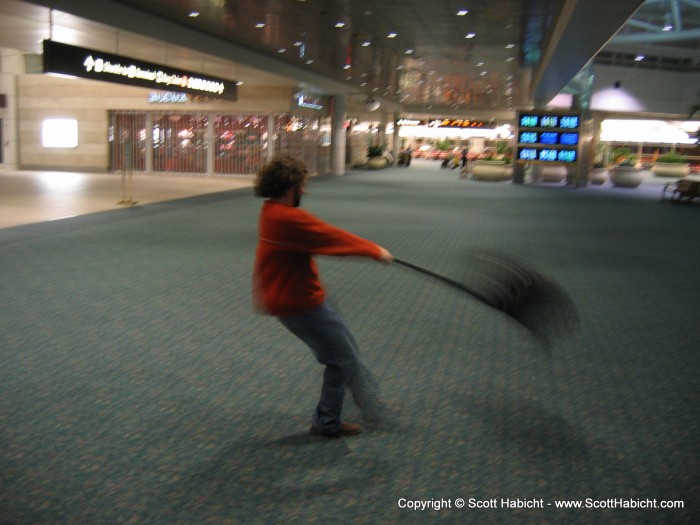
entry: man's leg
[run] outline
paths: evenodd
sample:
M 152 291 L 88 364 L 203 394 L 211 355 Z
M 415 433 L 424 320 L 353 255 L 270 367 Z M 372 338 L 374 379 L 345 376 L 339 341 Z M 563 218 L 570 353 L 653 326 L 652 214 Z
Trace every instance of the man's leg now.
M 283 325 L 309 346 L 319 363 L 325 365 L 323 384 L 319 401 L 313 419 L 314 426 L 323 434 L 331 434 L 339 430 L 342 422 L 341 418 L 345 389 L 350 383 L 356 371 L 358 364 L 351 335 L 337 314 L 325 304 L 298 316 L 279 318 Z

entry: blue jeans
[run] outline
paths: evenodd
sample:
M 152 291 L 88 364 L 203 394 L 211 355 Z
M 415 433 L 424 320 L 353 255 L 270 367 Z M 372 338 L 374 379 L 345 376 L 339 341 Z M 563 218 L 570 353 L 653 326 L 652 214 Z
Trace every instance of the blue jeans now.
M 353 399 L 367 420 L 379 415 L 382 406 L 379 395 L 379 387 L 371 373 L 358 357 L 356 352 L 357 346 L 353 336 L 340 317 L 331 307 L 325 304 L 296 316 L 278 317 L 282 324 L 306 344 L 310 348 L 318 362 L 325 366 L 321 396 L 312 419 L 313 424 L 317 426 L 321 432 L 330 433 L 337 431 L 342 423 L 342 411 L 346 386 L 350 389 Z

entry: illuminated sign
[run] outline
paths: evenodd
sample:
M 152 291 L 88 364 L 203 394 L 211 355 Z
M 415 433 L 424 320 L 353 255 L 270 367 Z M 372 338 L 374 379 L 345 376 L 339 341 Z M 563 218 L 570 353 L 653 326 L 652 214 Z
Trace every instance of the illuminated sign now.
M 94 50 L 69 45 L 48 40 L 43 41 L 43 65 L 45 73 L 55 73 L 95 80 L 126 84 L 140 87 L 165 89 L 232 100 L 237 100 L 237 89 L 236 82 L 137 60 Z
M 318 99 L 310 98 L 303 95 L 298 95 L 298 104 L 300 107 L 304 107 L 319 110 L 323 109 L 324 107 Z
M 189 101 L 187 93 L 178 93 L 164 92 L 162 93 L 154 92 L 149 94 L 148 99 L 148 103 L 186 103 Z
M 76 148 L 78 145 L 78 121 L 74 119 L 47 119 L 42 122 L 42 146 L 46 148 Z
M 400 119 L 396 121 L 396 125 L 401 126 L 415 126 L 422 125 L 423 121 L 415 119 Z
M 452 128 L 488 128 L 490 123 L 482 121 L 477 121 L 465 119 L 437 119 L 429 122 L 429 127 Z

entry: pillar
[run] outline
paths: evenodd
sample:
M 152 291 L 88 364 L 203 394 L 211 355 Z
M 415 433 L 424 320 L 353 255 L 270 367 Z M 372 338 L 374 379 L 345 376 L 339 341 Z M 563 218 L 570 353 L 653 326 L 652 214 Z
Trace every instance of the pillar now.
M 331 156 L 331 169 L 333 174 L 339 176 L 345 174 L 346 162 L 346 135 L 345 126 L 347 106 L 347 96 L 341 95 L 333 96 L 332 113 L 332 119 L 331 142 L 332 151 Z

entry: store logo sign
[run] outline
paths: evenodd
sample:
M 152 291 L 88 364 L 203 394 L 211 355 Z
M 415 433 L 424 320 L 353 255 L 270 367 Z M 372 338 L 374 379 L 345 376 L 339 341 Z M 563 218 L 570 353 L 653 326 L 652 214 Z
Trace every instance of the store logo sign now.
M 189 102 L 187 93 L 177 93 L 165 92 L 161 93 L 157 92 L 149 93 L 148 103 L 185 103 Z
M 211 96 L 232 100 L 237 100 L 236 82 L 203 75 L 173 68 L 89 49 L 73 46 L 48 40 L 44 40 L 43 62 L 45 73 L 56 73 L 84 78 L 132 85 L 141 87 L 166 89 L 171 88 L 195 94 Z

